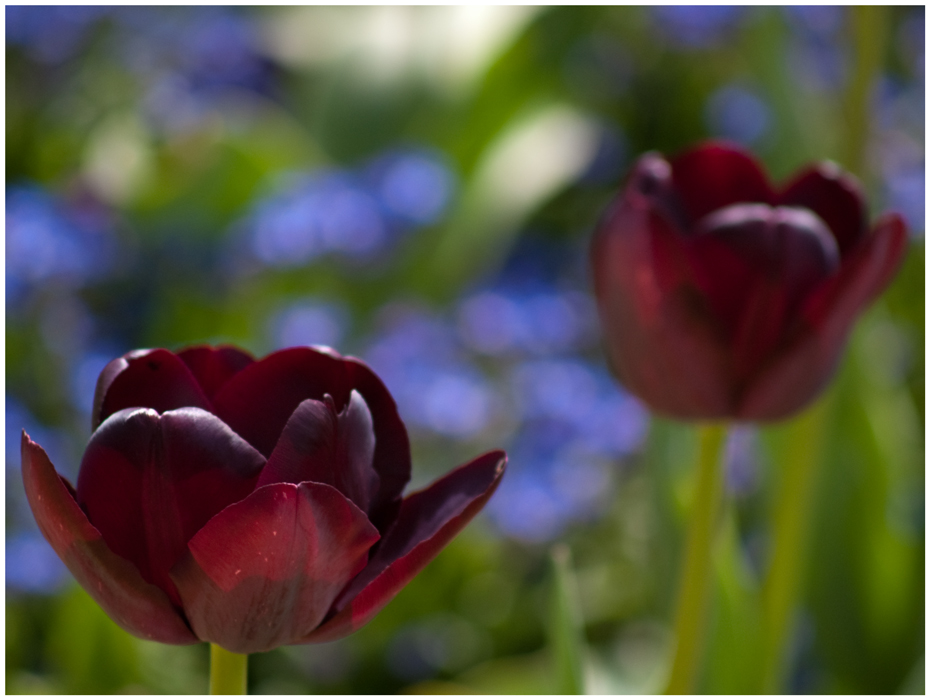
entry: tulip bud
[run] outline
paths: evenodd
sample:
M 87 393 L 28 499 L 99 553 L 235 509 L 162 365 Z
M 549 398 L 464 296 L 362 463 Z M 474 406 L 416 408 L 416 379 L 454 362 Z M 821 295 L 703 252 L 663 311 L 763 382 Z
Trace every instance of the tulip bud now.
M 828 162 L 808 168 L 780 189 L 773 188 L 755 160 L 735 147 L 712 143 L 695 148 L 670 162 L 655 153 L 643 155 L 634 167 L 624 191 L 611 204 L 596 231 L 592 249 L 594 283 L 608 356 L 618 378 L 656 412 L 687 420 L 779 420 L 798 411 L 815 398 L 831 378 L 856 316 L 889 285 L 905 253 L 907 237 L 903 221 L 896 213 L 883 216 L 869 230 L 864 199 L 857 181 Z

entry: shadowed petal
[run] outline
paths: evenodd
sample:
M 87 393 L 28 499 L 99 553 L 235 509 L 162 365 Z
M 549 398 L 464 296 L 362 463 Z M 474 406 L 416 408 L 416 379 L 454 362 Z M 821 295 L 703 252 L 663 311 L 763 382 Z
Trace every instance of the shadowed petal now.
M 248 366 L 227 382 L 214 398 L 215 413 L 266 457 L 270 456 L 285 425 L 299 404 L 308 398 L 322 401 L 325 394 L 330 393 L 339 409 L 347 404 L 352 386 L 348 386 L 342 360 L 310 348 L 299 347 L 278 351 Z
M 775 197 L 765 175 L 755 160 L 740 149 L 721 143 L 709 143 L 691 150 L 679 156 L 671 162 L 674 182 L 685 212 L 692 224 L 711 212 L 729 205 L 739 203 L 758 203 L 773 204 Z
M 213 516 L 228 505 L 247 496 L 252 490 L 265 460 L 261 455 L 213 415 L 196 408 L 184 408 L 159 415 L 151 409 L 125 409 L 110 416 L 92 436 L 82 462 L 77 488 L 77 500 L 113 552 L 135 563 L 145 580 L 160 586 L 177 605 L 181 601 L 168 575 L 169 570 L 185 550 L 188 540 Z
M 205 395 L 211 399 L 217 392 L 231 377 L 242 369 L 255 361 L 251 355 L 241 349 L 231 346 L 212 347 L 208 346 L 196 346 L 181 350 L 176 354 L 187 366 L 197 380 Z
M 619 379 L 654 410 L 681 418 L 728 415 L 733 409 L 735 386 L 730 369 L 725 330 L 715 319 L 712 311 L 697 291 L 694 273 L 686 255 L 686 242 L 670 224 L 636 193 L 626 192 L 599 226 L 592 246 L 592 263 L 596 296 L 610 362 Z
M 199 641 L 189 628 L 181 614 L 173 607 L 167 595 L 158 587 L 146 582 L 132 563 L 114 553 L 78 505 L 67 482 L 56 473 L 44 450 L 22 432 L 22 472 L 27 497 L 41 532 L 84 589 L 121 628 L 138 637 L 171 644 L 191 644 Z
M 482 508 L 495 490 L 503 474 L 507 458 L 503 452 L 494 450 L 454 470 L 425 489 L 404 498 L 396 523 L 386 535 L 366 567 L 340 596 L 333 608 L 335 614 L 316 630 L 301 639 L 300 644 L 330 641 L 344 636 L 358 629 L 370 620 L 448 544 Z
M 93 406 L 92 429 L 96 429 L 107 417 L 125 408 L 150 408 L 160 413 L 173 409 L 191 406 L 211 410 L 211 405 L 194 376 L 182 360 L 169 351 L 162 349 L 134 351 L 112 361 L 104 368 L 98 379 Z
M 811 298 L 803 311 L 804 322 L 796 343 L 756 379 L 741 402 L 737 417 L 742 420 L 776 420 L 788 415 L 802 406 L 821 391 L 833 374 L 841 349 L 858 314 L 880 294 L 890 282 L 900 265 L 907 248 L 907 236 L 904 222 L 899 216 L 893 214 L 880 217 L 871 234 L 849 253 L 838 274 L 828 280 Z
M 302 402 L 289 419 L 273 452 L 259 478 L 257 487 L 280 482 L 298 483 L 308 481 L 332 485 L 366 513 L 379 483 L 379 478 L 372 465 L 375 441 L 370 412 L 360 394 L 353 389 L 349 402 L 341 413 L 337 413 L 332 398 L 327 394 L 322 402 L 309 399 Z
M 214 397 L 214 412 L 234 430 L 263 454 L 270 457 L 287 422 L 300 403 L 307 399 L 321 400 L 329 393 L 340 411 L 348 403 L 352 389 L 356 389 L 364 399 L 372 418 L 375 437 L 374 467 L 380 478 L 380 485 L 369 512 L 372 521 L 380 528 L 390 522 L 398 506 L 400 495 L 410 476 L 410 449 L 406 430 L 397 412 L 396 404 L 378 377 L 363 363 L 353 358 L 342 357 L 329 349 L 302 347 L 278 351 L 248 366 L 233 377 Z
M 779 197 L 779 203 L 785 205 L 803 206 L 815 212 L 829 227 L 843 255 L 865 237 L 868 231 L 864 197 L 859 184 L 852 176 L 842 171 L 833 163 L 825 162 L 804 171 L 790 182 Z
M 200 637 L 237 653 L 255 653 L 294 643 L 318 625 L 341 590 L 365 565 L 369 548 L 380 537 L 363 512 L 331 486 L 307 482 L 298 485 L 282 483 L 261 487 L 246 499 L 221 511 L 191 539 L 189 550 L 172 571 L 191 625 Z
M 381 480 L 368 512 L 371 522 L 382 531 L 393 521 L 400 507 L 402 493 L 411 477 L 411 460 L 409 440 L 405 426 L 399 415 L 395 401 L 379 377 L 363 361 L 350 357 L 344 358 L 346 374 L 349 382 L 363 397 L 372 417 L 375 440 L 373 466 Z

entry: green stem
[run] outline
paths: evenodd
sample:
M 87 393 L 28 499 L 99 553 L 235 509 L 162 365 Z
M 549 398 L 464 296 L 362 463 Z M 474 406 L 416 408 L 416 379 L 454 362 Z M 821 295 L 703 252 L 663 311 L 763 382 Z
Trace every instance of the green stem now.
M 726 424 L 714 424 L 701 427 L 700 432 L 697 483 L 688 530 L 685 554 L 675 622 L 675 654 L 665 694 L 689 694 L 694 692 L 703 647 L 712 569 L 711 554 L 723 498 L 724 479 L 721 456 L 726 434 Z
M 867 184 L 871 174 L 867 165 L 867 149 L 871 125 L 871 107 L 872 91 L 881 69 L 886 37 L 888 9 L 882 6 L 872 6 L 862 5 L 849 8 L 851 37 L 854 48 L 853 73 L 846 95 L 845 114 L 847 128 L 845 150 L 846 167 L 861 178 Z
M 830 402 L 825 397 L 787 427 L 788 448 L 777 466 L 780 480 L 773 511 L 772 538 L 773 551 L 762 589 L 763 622 L 762 693 L 779 694 L 785 669 L 785 645 L 792 627 L 803 575 L 806 551 L 814 498 L 821 459 L 825 422 Z
M 230 652 L 215 644 L 211 644 L 210 689 L 210 694 L 247 694 L 247 665 L 248 655 Z

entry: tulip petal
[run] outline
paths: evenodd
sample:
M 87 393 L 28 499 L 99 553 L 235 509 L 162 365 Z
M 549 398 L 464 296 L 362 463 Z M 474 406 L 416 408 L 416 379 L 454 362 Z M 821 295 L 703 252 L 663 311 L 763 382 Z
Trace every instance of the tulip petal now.
M 210 410 L 211 404 L 192 373 L 179 357 L 164 349 L 134 351 L 112 361 L 102 371 L 97 382 L 93 407 L 92 426 L 93 431 L 109 416 L 125 408 L 150 408 L 161 413 L 169 410 L 190 406 Z
M 783 341 L 801 305 L 819 285 L 836 271 L 840 263 L 837 244 L 824 222 L 808 209 L 791 207 L 772 207 L 762 204 L 737 204 L 714 212 L 698 222 L 687 244 L 699 288 L 727 330 L 733 357 L 735 375 L 740 381 L 752 374 Z
M 802 172 L 789 183 L 778 198 L 780 204 L 806 207 L 814 212 L 827 224 L 838 244 L 840 252 L 843 256 L 868 234 L 864 195 L 859 184 L 854 177 L 842 171 L 833 163 L 825 162 Z
M 318 625 L 345 584 L 365 566 L 368 550 L 380 536 L 362 511 L 330 485 L 307 482 L 300 484 L 277 483 L 260 488 L 244 500 L 225 509 L 208 522 L 190 541 L 188 551 L 171 572 L 191 624 L 199 637 L 237 653 L 256 653 L 293 643 Z
M 332 397 L 326 395 L 323 401 L 305 400 L 294 410 L 257 482 L 257 488 L 273 483 L 287 482 L 296 484 L 305 481 L 330 484 L 336 488 L 366 513 L 379 484 L 379 478 L 372 465 L 375 443 L 370 412 L 360 394 L 353 389 L 349 402 L 341 413 L 337 413 Z
M 22 432 L 22 470 L 26 494 L 41 532 L 83 588 L 120 627 L 137 637 L 170 644 L 192 644 L 199 641 L 162 590 L 144 580 L 139 571 L 131 562 L 113 552 L 79 506 L 67 481 L 58 475 L 43 449 Z
M 348 403 L 352 389 L 356 389 L 364 399 L 371 414 L 375 437 L 374 467 L 380 478 L 380 485 L 369 510 L 369 518 L 380 529 L 390 522 L 399 506 L 400 495 L 410 476 L 410 447 L 405 427 L 399 416 L 395 402 L 378 377 L 363 363 L 355 358 L 342 357 L 329 349 L 302 347 L 278 351 L 250 365 L 234 376 L 214 397 L 215 413 L 264 455 L 270 456 L 287 422 L 300 403 L 307 399 L 323 400 L 325 394 L 331 395 L 337 408 L 341 409 Z
M 890 214 L 880 218 L 869 236 L 855 247 L 843 262 L 839 272 L 814 293 L 803 310 L 804 321 L 794 344 L 752 383 L 741 401 L 737 417 L 742 420 L 777 420 L 795 412 L 820 392 L 832 376 L 844 344 L 857 315 L 887 287 L 900 265 L 907 248 L 907 236 L 905 224 L 897 214 Z
M 351 633 L 366 624 L 444 548 L 482 508 L 493 493 L 502 477 L 507 459 L 502 451 L 494 451 L 481 456 L 469 463 L 459 467 L 426 488 L 404 499 L 396 522 L 385 536 L 366 567 L 340 596 L 333 608 L 334 614 L 321 626 L 296 643 L 314 643 L 334 640 Z
M 231 346 L 212 347 L 208 346 L 195 346 L 178 351 L 177 356 L 184 362 L 197 380 L 205 395 L 211 399 L 224 384 L 234 375 L 242 369 L 255 361 L 253 357 L 241 349 Z
M 775 196 L 764 173 L 757 162 L 744 151 L 729 145 L 712 142 L 693 149 L 679 156 L 671 162 L 674 182 L 686 214 L 692 224 L 696 222 L 709 213 L 729 205 L 739 203 L 760 203 L 773 204 Z
M 399 415 L 395 401 L 379 377 L 363 362 L 347 356 L 344 360 L 347 378 L 351 386 L 359 391 L 371 413 L 375 438 L 375 450 L 372 464 L 380 479 L 378 490 L 368 510 L 369 519 L 381 532 L 394 520 L 401 504 L 401 496 L 410 479 L 411 471 L 411 458 L 409 440 L 405 426 Z
M 241 500 L 251 493 L 265 460 L 261 455 L 213 415 L 197 408 L 183 408 L 160 415 L 150 409 L 125 409 L 110 416 L 92 436 L 83 459 L 77 485 L 77 500 L 112 551 L 136 564 L 144 579 L 162 588 L 177 605 L 181 601 L 167 573 L 186 548 L 188 540 L 214 515 L 231 503 Z
M 645 153 L 635 164 L 631 172 L 625 191 L 625 197 L 636 205 L 649 207 L 662 216 L 682 233 L 688 228 L 688 218 L 684 210 L 673 180 L 671 165 L 658 153 Z
M 592 264 L 596 295 L 611 364 L 620 381 L 654 410 L 680 418 L 728 416 L 734 407 L 736 385 L 731 375 L 725 331 L 697 290 L 694 272 L 686 254 L 686 241 L 653 206 L 637 195 L 627 192 L 614 206 L 599 227 L 592 246 Z

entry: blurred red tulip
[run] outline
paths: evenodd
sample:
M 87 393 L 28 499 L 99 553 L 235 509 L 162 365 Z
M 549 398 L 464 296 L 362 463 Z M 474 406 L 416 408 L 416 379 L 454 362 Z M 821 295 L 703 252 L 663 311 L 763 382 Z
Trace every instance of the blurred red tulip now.
M 869 229 L 865 201 L 857 181 L 829 162 L 807 168 L 780 189 L 773 188 L 754 159 L 736 148 L 712 142 L 688 151 L 670 163 L 657 153 L 644 154 L 636 164 L 625 189 L 608 209 L 595 235 L 592 252 L 595 288 L 609 360 L 621 381 L 655 411 L 681 419 L 778 420 L 800 410 L 822 391 L 833 373 L 855 317 L 889 285 L 905 253 L 907 240 L 904 222 L 896 214 L 885 214 Z
M 163 349 L 134 351 L 109 363 L 98 380 L 93 413 L 94 431 L 83 458 L 76 490 L 56 472 L 43 449 L 22 434 L 22 467 L 27 496 L 41 531 L 84 588 L 121 627 L 138 637 L 176 644 L 210 641 L 238 654 L 265 651 L 281 645 L 326 641 L 342 637 L 364 625 L 468 523 L 494 492 L 507 461 L 504 452 L 490 452 L 458 468 L 425 489 L 400 499 L 410 475 L 410 443 L 394 402 L 379 378 L 364 363 L 322 348 L 290 348 L 256 361 L 236 347 L 194 347 L 176 354 Z

